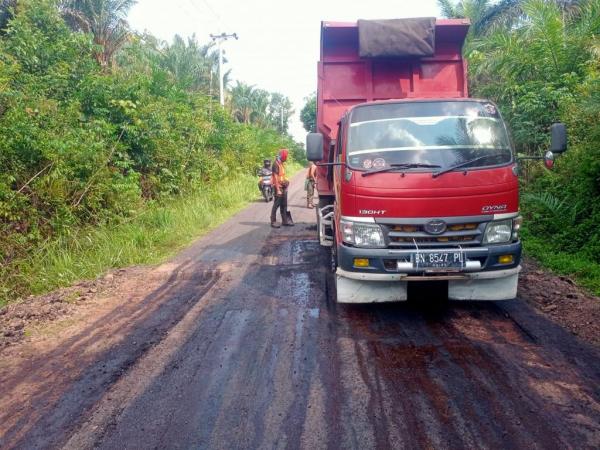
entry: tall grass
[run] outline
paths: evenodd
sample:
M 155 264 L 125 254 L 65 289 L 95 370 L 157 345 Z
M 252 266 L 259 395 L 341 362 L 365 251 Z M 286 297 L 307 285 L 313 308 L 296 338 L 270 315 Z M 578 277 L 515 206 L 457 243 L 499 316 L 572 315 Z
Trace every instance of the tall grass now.
M 560 275 L 566 275 L 574 278 L 577 283 L 590 291 L 595 295 L 600 296 L 600 264 L 590 260 L 583 255 L 576 253 L 568 253 L 556 250 L 551 239 L 546 239 L 530 234 L 525 227 L 522 234 L 525 254 L 534 258 L 545 267 Z
M 78 280 L 94 278 L 111 268 L 117 268 L 137 264 L 156 263 L 173 254 L 199 235 L 217 226 L 258 195 L 255 177 L 243 176 L 208 188 L 188 197 L 176 198 L 163 205 L 150 205 L 138 215 L 126 222 L 98 227 L 87 227 L 76 230 L 69 235 L 58 238 L 39 250 L 35 256 L 22 262 L 18 276 L 10 280 L 3 280 L 3 291 L 15 294 L 38 294 L 72 284 Z M 12 299 L 4 298 L 4 302 Z

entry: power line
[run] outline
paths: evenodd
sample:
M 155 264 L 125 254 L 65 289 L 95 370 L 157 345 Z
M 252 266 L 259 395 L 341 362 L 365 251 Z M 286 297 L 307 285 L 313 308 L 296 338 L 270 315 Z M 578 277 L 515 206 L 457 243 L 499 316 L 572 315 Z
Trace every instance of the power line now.
M 201 18 L 202 17 L 198 15 L 199 11 L 195 8 L 193 7 L 194 5 L 187 0 L 188 1 L 188 5 L 192 7 L 192 10 L 188 9 L 183 3 L 176 3 L 178 9 L 184 13 L 184 17 L 195 16 L 197 16 L 197 20 Z
M 207 8 L 215 17 L 218 21 L 222 23 L 222 20 L 220 16 L 214 10 L 206 0 L 201 0 L 202 2 Z
M 218 24 L 220 29 L 228 25 L 222 18 L 206 0 L 201 0 L 203 4 L 206 8 L 213 16 L 216 20 Z M 186 0 L 195 10 L 200 16 L 200 17 L 204 17 L 204 13 L 200 10 L 195 2 L 191 0 Z
M 186 0 L 188 5 L 198 14 L 198 18 L 203 18 L 205 15 L 192 0 Z

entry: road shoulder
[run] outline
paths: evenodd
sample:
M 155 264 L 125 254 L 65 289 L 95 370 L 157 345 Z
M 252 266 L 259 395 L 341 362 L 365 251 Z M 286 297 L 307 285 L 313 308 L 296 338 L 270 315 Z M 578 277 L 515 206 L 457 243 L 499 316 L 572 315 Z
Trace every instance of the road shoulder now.
M 542 268 L 534 261 L 526 258 L 523 265 L 524 269 L 520 276 L 518 297 L 532 305 L 546 317 L 564 328 L 584 341 L 594 345 L 600 347 L 600 298 L 591 294 L 579 286 L 570 278 L 554 274 Z

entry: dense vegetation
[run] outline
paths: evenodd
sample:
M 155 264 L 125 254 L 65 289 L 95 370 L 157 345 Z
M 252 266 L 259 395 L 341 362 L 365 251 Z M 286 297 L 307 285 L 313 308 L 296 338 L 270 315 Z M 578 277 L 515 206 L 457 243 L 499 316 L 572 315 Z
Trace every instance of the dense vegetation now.
M 292 107 L 283 95 L 260 90 L 261 103 L 249 103 L 242 114 L 244 100 L 235 95 L 240 83 L 229 94 L 226 109 L 213 100 L 219 95 L 215 53 L 211 46 L 176 38 L 172 44 L 161 43 L 151 36 L 131 34 L 124 19 L 132 0 L 4 0 L 0 6 L 0 274 L 0 301 L 72 281 L 78 275 L 92 276 L 111 265 L 134 262 L 130 259 L 110 257 L 91 271 L 71 271 L 65 261 L 74 256 L 63 251 L 70 248 L 83 258 L 87 243 L 97 239 L 101 229 L 109 242 L 119 226 L 154 217 L 164 227 L 174 224 L 164 218 L 170 214 L 162 205 L 203 205 L 204 213 L 222 217 L 222 213 L 250 194 L 239 186 L 240 182 L 256 187 L 250 176 L 266 157 L 270 157 L 282 146 L 299 149 L 284 132 Z M 35 276 L 51 262 L 61 253 L 65 271 L 40 281 Z M 223 210 L 209 206 L 198 198 L 217 199 Z M 143 226 L 135 239 L 149 239 Z M 220 198 L 226 191 L 231 199 Z

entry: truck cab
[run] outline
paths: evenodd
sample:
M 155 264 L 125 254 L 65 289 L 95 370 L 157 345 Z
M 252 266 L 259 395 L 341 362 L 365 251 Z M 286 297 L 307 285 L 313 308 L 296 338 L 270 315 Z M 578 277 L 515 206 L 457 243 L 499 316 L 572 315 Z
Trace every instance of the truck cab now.
M 331 248 L 331 266 L 335 273 L 337 301 L 341 303 L 367 303 L 407 300 L 408 282 L 447 280 L 449 300 L 508 300 L 516 297 L 521 256 L 518 171 L 515 153 L 508 130 L 496 105 L 489 100 L 469 98 L 466 80 L 466 64 L 460 55 L 469 24 L 463 20 L 410 19 L 362 24 L 322 23 L 317 122 L 319 130 L 307 137 L 307 157 L 318 162 L 319 205 L 317 215 L 320 243 Z M 395 49 L 384 43 L 383 57 L 371 56 L 377 50 L 378 38 L 394 32 L 404 33 Z M 408 41 L 425 40 L 412 55 Z

